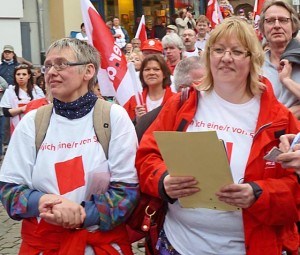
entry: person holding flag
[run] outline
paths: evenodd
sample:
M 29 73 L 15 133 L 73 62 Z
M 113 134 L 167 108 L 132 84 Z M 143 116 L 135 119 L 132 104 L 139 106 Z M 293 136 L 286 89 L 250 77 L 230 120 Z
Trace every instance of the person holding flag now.
M 171 74 L 166 62 L 163 57 L 159 54 L 153 54 L 146 56 L 142 63 L 140 71 L 140 79 L 142 84 L 143 90 L 142 94 L 141 105 L 137 104 L 135 100 L 130 100 L 124 107 L 128 113 L 133 122 L 133 123 L 137 123 L 142 116 L 156 108 L 166 103 L 169 98 L 174 95 L 170 87 L 171 81 L 170 76 Z

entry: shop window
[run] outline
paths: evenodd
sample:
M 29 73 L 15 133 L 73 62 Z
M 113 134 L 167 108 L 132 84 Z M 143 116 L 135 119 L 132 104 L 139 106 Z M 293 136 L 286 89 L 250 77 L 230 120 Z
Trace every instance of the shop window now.
M 118 9 L 118 0 L 107 0 L 105 1 L 104 2 L 104 6 L 106 17 L 106 21 L 112 21 L 114 17 L 118 17 L 119 10 Z M 121 17 L 119 17 L 120 19 L 121 22 Z
M 170 23 L 169 10 L 169 1 L 154 0 L 151 1 L 147 0 L 143 0 L 142 3 L 143 8 L 143 12 L 145 16 L 145 20 L 147 31 L 147 37 L 150 38 L 151 36 L 151 32 L 152 28 L 155 24 L 156 23 L 160 23 L 164 26 L 165 26 Z

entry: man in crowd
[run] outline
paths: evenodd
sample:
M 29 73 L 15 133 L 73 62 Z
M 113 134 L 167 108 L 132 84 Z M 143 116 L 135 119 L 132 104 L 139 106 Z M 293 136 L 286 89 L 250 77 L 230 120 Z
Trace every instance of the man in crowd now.
M 120 23 L 119 18 L 115 17 L 113 20 L 113 26 L 111 30 L 111 32 L 113 36 L 115 39 L 117 45 L 118 45 L 123 51 L 126 45 L 130 40 L 127 30 L 124 27 L 120 26 Z
M 259 27 L 267 41 L 269 49 L 266 53 L 265 62 L 263 68 L 263 75 L 271 81 L 276 98 L 292 111 L 299 120 L 300 117 L 300 64 L 297 58 L 293 58 L 293 51 L 297 51 L 299 54 L 300 47 L 299 43 L 295 38 L 297 35 L 300 25 L 296 12 L 290 4 L 282 0 L 278 0 L 269 2 L 265 5 L 261 13 Z
M 196 22 L 196 28 L 197 32 L 196 41 L 196 46 L 197 48 L 202 50 L 202 52 L 205 48 L 206 41 L 207 41 L 209 37 L 210 27 L 210 22 L 208 18 L 204 15 L 200 15 Z
M 183 57 L 199 56 L 199 52 L 202 52 L 195 46 L 196 40 L 196 34 L 194 30 L 190 29 L 185 29 L 182 35 L 182 37 L 183 43 L 185 47 L 185 51 L 183 53 Z
M 175 68 L 177 64 L 182 58 L 182 53 L 184 49 L 184 47 L 183 43 L 181 39 L 177 34 L 173 33 L 172 33 L 163 37 L 162 42 L 163 47 L 168 66 L 172 74 L 173 74 Z
M 133 49 L 140 49 L 141 47 L 141 40 L 138 38 L 133 38 L 131 41 L 131 43 L 133 47 Z

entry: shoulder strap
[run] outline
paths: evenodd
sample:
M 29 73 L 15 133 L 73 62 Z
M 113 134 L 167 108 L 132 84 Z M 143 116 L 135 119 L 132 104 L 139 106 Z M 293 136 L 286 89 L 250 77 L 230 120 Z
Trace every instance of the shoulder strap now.
M 107 159 L 108 157 L 108 151 L 111 134 L 110 119 L 110 111 L 112 103 L 106 101 L 102 99 L 98 99 L 96 102 L 93 114 L 93 123 L 96 135 L 98 140 L 102 146 Z M 44 139 L 50 122 L 50 118 L 52 113 L 53 108 L 53 104 L 49 104 L 38 109 L 36 114 L 35 121 L 36 137 L 35 141 L 36 147 L 36 151 L 38 151 Z
M 106 156 L 106 158 L 108 158 L 108 154 L 109 144 L 111 136 L 110 115 L 110 110 L 112 105 L 113 104 L 102 99 L 98 99 L 96 102 L 94 109 L 93 118 L 93 123 L 95 132 L 98 140 L 102 146 Z
M 35 139 L 36 151 L 37 153 L 42 143 L 44 139 L 49 125 L 52 112 L 53 108 L 53 104 L 49 104 L 38 108 L 38 109 L 36 113 L 35 122 L 35 131 L 36 135 Z

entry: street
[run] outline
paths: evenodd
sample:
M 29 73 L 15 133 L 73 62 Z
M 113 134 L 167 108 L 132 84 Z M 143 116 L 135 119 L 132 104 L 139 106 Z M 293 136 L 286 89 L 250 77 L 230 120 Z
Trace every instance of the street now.
M 6 210 L 2 207 L 2 203 L 0 206 L 0 255 L 7 255 L 18 254 L 18 252 L 21 240 L 20 239 L 20 229 L 21 225 L 20 222 L 15 221 L 10 219 L 7 215 Z

